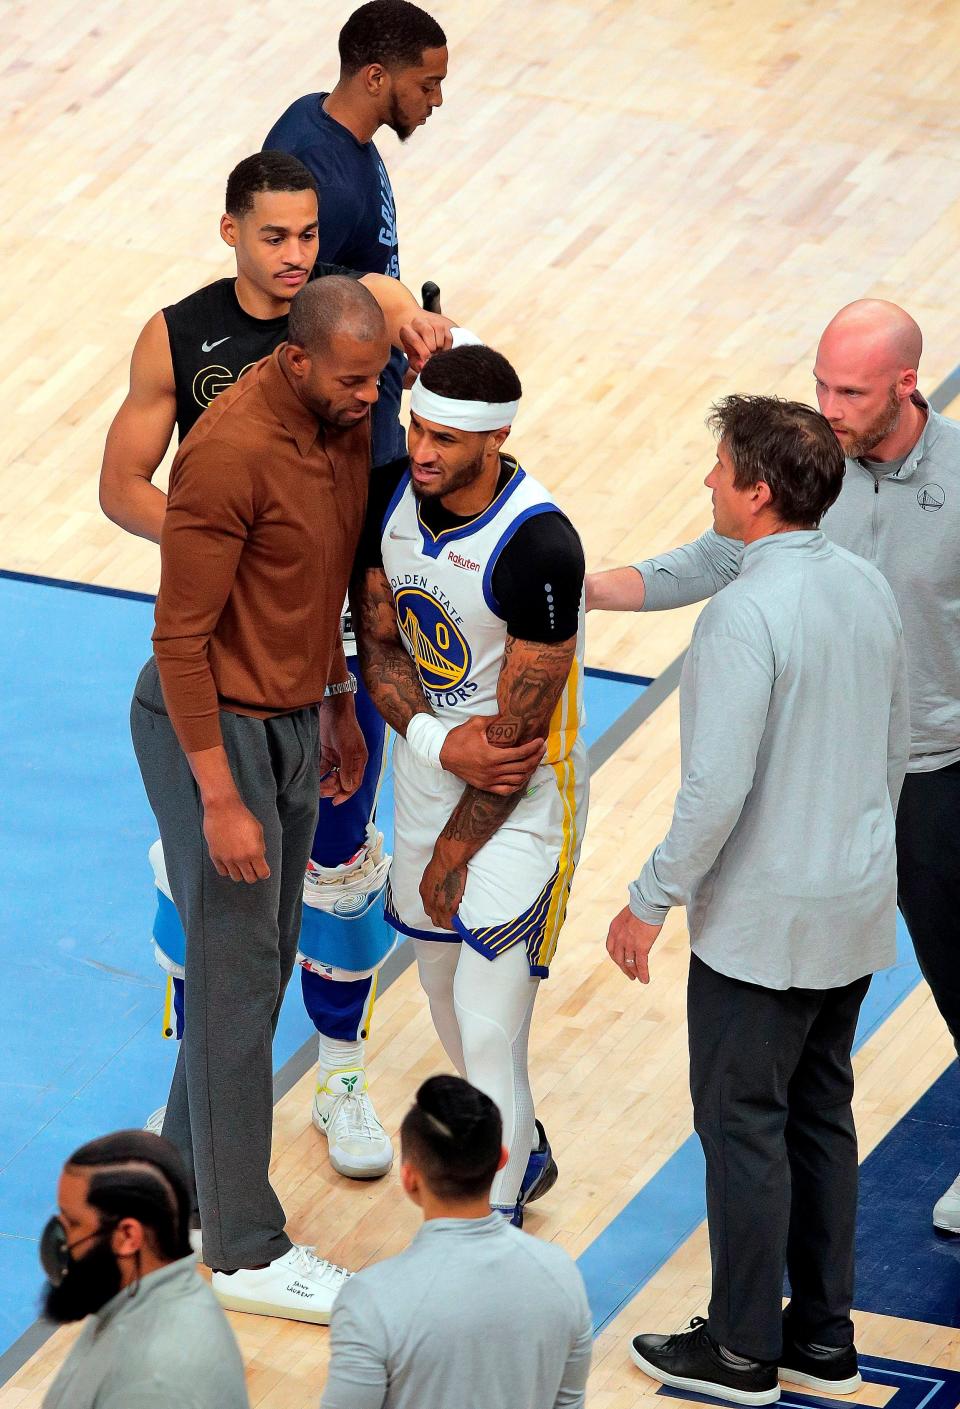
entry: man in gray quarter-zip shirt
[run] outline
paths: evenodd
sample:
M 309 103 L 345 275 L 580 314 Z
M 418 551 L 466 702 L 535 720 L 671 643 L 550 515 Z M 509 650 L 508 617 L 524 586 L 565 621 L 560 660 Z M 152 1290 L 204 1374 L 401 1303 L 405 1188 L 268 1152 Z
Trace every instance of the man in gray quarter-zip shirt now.
M 872 973 L 896 960 L 895 812 L 910 748 L 906 659 L 899 615 L 891 588 L 874 566 L 829 542 L 817 526 L 844 482 L 844 456 L 826 420 L 808 407 L 768 397 L 733 397 L 719 404 L 709 422 L 718 435 L 717 463 L 709 476 L 716 530 L 744 543 L 740 578 L 710 602 L 697 622 L 680 683 L 681 782 L 670 830 L 631 885 L 629 905 L 612 922 L 606 948 L 628 977 L 649 981 L 648 955 L 671 906 L 685 905 L 692 949 L 688 989 L 688 1022 L 694 1119 L 706 1159 L 712 1289 L 708 1319 L 675 1336 L 643 1334 L 633 1339 L 633 1359 L 647 1374 L 677 1387 L 753 1405 L 776 1400 L 779 1378 L 836 1394 L 860 1385 L 851 1318 L 858 1169 L 850 1057 L 857 1016 Z M 781 1297 L 786 1268 L 793 1298 L 782 1322 Z
M 58 1185 L 58 1211 L 48 1222 L 40 1238 L 40 1258 L 48 1279 L 44 1303 L 45 1316 L 59 1325 L 84 1320 L 82 1331 L 71 1347 L 43 1401 L 44 1409 L 221 1409 L 250 1409 L 241 1357 L 227 1319 L 208 1283 L 200 1277 L 189 1243 L 190 1196 L 186 1170 L 176 1148 L 152 1132 L 127 1129 L 91 1141 L 74 1151 L 63 1168 Z
M 320 1409 L 550 1409 L 582 1409 L 591 1356 L 592 1326 L 584 1285 L 573 1259 L 558 1245 L 540 1241 L 514 1227 L 489 1204 L 493 1178 L 506 1160 L 499 1109 L 489 1097 L 459 1077 L 443 1075 L 425 1081 L 401 1127 L 401 1181 L 406 1194 L 421 1208 L 425 1221 L 407 1250 L 361 1271 L 347 1280 L 332 1309 L 330 1369 Z
M 891 584 L 901 614 L 908 657 L 911 710 L 911 754 L 897 818 L 898 898 L 922 971 L 960 1052 L 960 424 L 933 411 L 916 389 L 922 341 L 919 327 L 903 309 L 883 301 L 862 300 L 840 311 L 827 327 L 820 342 L 814 371 L 819 402 L 846 454 L 846 474 L 841 494 L 822 522 L 827 538 L 874 563 Z M 587 576 L 587 606 L 626 610 L 656 610 L 693 603 L 720 590 L 739 573 L 742 546 L 710 531 L 693 543 L 630 567 Z M 933 1224 L 946 1231 L 960 1233 L 960 1176 L 934 1205 Z

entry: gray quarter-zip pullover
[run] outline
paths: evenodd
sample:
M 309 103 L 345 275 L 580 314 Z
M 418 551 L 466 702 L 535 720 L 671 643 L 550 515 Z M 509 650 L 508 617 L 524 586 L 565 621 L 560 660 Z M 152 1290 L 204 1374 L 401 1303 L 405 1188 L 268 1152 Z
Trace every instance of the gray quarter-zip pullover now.
M 841 494 L 820 525 L 828 539 L 875 564 L 892 587 L 900 611 L 908 657 L 911 711 L 910 772 L 932 771 L 960 760 L 960 424 L 928 409 L 928 419 L 919 440 L 896 472 L 881 476 L 848 457 Z M 693 543 L 637 564 L 645 584 L 645 611 L 690 604 L 718 591 L 738 574 L 743 545 L 709 531 Z M 926 407 L 927 403 L 918 395 L 914 400 Z
M 171 1409 L 249 1409 L 242 1358 L 227 1319 L 208 1283 L 197 1272 L 197 1258 L 191 1255 L 150 1273 L 132 1288 L 124 1289 L 87 1320 L 43 1401 L 44 1409 Z
M 352 1276 L 338 1296 L 332 1316 L 330 1370 L 320 1409 L 583 1409 L 592 1348 L 591 1316 L 581 1275 L 571 1257 L 556 1244 L 542 1242 L 508 1225 L 499 1212 L 480 1219 L 435 1218 L 424 1223 L 407 1249 Z
M 740 576 L 708 604 L 697 622 L 680 681 L 681 784 L 670 829 L 630 888 L 630 910 L 646 923 L 661 924 L 670 906 L 685 905 L 692 948 L 701 960 L 720 973 L 771 989 L 839 987 L 894 962 L 896 910 L 895 813 L 908 755 L 909 732 L 906 663 L 900 619 L 891 589 L 877 569 L 813 531 L 793 531 L 761 538 L 743 550 Z

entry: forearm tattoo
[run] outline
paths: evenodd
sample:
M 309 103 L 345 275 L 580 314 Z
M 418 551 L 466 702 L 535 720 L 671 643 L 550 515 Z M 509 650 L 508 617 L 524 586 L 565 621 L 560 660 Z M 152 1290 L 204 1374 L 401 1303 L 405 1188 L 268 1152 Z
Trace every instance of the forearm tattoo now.
M 499 714 L 486 731 L 490 742 L 501 747 L 507 747 L 539 737 L 547 737 L 552 716 L 568 678 L 575 652 L 576 638 L 560 643 L 537 643 L 521 641 L 508 635 L 498 685 Z M 474 855 L 498 829 L 519 803 L 522 791 L 504 797 L 468 785 L 440 835 L 464 848 L 467 857 Z
M 397 625 L 393 595 L 384 572 L 369 569 L 360 585 L 353 590 L 351 602 L 356 630 L 358 659 L 365 684 L 376 707 L 390 726 L 403 735 L 414 714 L 429 711 L 415 664 L 401 642 Z

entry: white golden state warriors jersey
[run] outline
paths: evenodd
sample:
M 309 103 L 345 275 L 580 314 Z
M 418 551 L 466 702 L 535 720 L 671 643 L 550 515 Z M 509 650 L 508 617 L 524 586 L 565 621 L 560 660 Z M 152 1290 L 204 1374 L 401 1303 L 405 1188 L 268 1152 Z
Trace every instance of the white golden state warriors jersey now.
M 504 653 L 506 626 L 493 592 L 492 577 L 500 555 L 520 525 L 536 515 L 560 510 L 546 489 L 518 466 L 488 508 L 472 522 L 434 534 L 423 522 L 409 476 L 405 476 L 385 517 L 382 538 L 383 566 L 393 592 L 401 636 L 416 665 L 424 693 L 435 714 L 452 726 L 476 715 L 496 713 L 497 686 Z M 575 740 L 582 722 L 583 615 L 581 611 L 575 662 L 551 727 L 546 763 L 564 757 Z M 544 588 L 550 601 L 550 583 Z
M 532 975 L 546 976 L 562 927 L 587 815 L 589 771 L 582 733 L 583 613 L 581 609 L 576 651 L 567 681 L 549 725 L 545 756 L 513 812 L 468 863 L 466 885 L 452 931 L 439 931 L 424 911 L 418 887 L 437 838 L 465 789 L 461 779 L 419 761 L 400 736 L 394 746 L 395 820 L 394 860 L 387 901 L 387 918 L 394 927 L 413 938 L 466 942 L 492 960 L 515 944 L 524 944 Z M 499 556 L 519 526 L 533 516 L 558 510 L 547 491 L 518 467 L 486 511 L 467 525 L 433 534 L 422 522 L 408 476 L 401 484 L 385 518 L 382 539 L 383 566 L 393 591 L 400 630 L 434 714 L 452 727 L 475 715 L 494 715 L 507 630 L 493 593 L 492 576 Z

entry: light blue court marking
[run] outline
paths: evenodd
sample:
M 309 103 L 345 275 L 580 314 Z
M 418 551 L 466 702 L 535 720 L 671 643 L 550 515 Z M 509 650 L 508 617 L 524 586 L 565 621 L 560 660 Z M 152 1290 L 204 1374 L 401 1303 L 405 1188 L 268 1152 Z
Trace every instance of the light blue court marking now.
M 157 834 L 137 770 L 128 731 L 129 700 L 137 673 L 150 652 L 153 600 L 143 594 L 90 590 L 0 571 L 0 648 L 4 664 L 3 710 L 0 714 L 0 895 L 0 961 L 7 1017 L 0 1080 L 0 1354 L 35 1320 L 40 1283 L 36 1239 L 55 1202 L 55 1180 L 63 1160 L 79 1143 L 110 1129 L 139 1125 L 166 1097 L 177 1045 L 160 1040 L 164 979 L 154 962 L 149 941 L 154 909 L 152 877 L 145 853 Z M 643 678 L 590 676 L 586 683 L 590 743 L 619 718 L 646 687 Z M 278 1069 L 314 1036 L 295 981 L 284 1007 L 275 1044 L 275 1064 Z M 380 816 L 390 832 L 391 800 L 383 796 Z
M 594 1332 L 597 1336 L 641 1290 L 706 1217 L 704 1186 L 705 1170 L 699 1139 L 691 1134 L 578 1259 L 594 1318 Z M 898 915 L 898 956 L 896 965 L 874 977 L 860 1013 L 854 1049 L 861 1047 L 919 982 L 921 976 L 906 929 Z M 636 995 L 642 1005 L 645 990 Z

